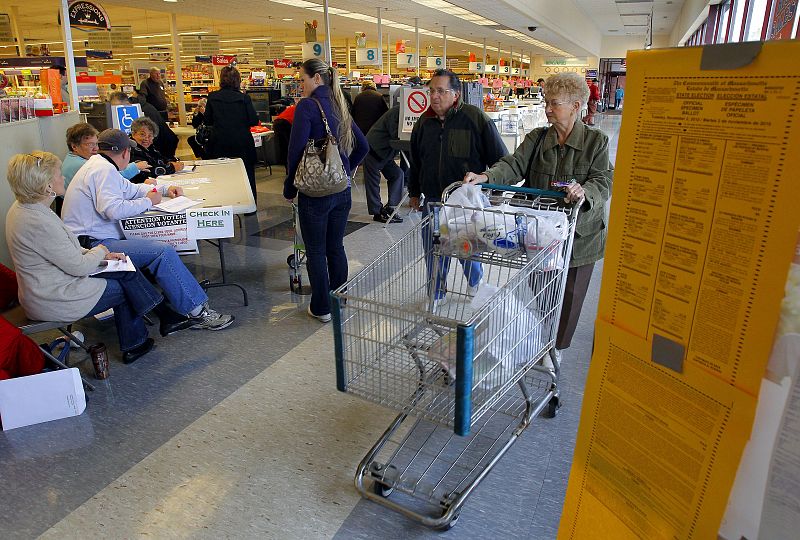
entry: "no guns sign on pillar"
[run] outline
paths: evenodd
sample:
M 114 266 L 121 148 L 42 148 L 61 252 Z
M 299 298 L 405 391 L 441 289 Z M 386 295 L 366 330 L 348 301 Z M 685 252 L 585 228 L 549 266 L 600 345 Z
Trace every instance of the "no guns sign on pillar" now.
M 427 109 L 429 105 L 429 98 L 426 90 L 418 88 L 405 88 L 404 86 L 402 100 L 402 113 L 400 117 L 400 124 L 399 129 L 400 133 L 410 134 L 417 120 Z

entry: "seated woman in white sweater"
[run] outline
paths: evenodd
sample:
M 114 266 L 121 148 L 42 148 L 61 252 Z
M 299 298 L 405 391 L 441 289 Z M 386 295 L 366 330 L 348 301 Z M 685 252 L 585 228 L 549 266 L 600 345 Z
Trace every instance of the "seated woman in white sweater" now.
M 59 158 L 48 152 L 35 152 L 31 154 L 17 154 L 9 161 L 7 178 L 16 199 L 6 215 L 6 241 L 17 272 L 20 302 L 29 319 L 49 321 L 75 321 L 113 308 L 120 347 L 124 363 L 131 363 L 150 351 L 154 344 L 142 318 L 152 309 L 160 318 L 162 335 L 167 335 L 191 325 L 190 321 L 166 307 L 161 295 L 140 272 L 108 272 L 96 277 L 89 276 L 105 260 L 126 260 L 123 253 L 112 253 L 102 244 L 90 250 L 81 248 L 77 238 L 49 208 L 55 197 L 64 194 L 65 187 Z

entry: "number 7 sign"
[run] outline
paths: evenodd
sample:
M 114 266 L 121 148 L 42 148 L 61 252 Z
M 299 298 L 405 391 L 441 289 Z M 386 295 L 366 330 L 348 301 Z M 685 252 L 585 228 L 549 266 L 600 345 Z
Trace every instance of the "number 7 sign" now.
M 416 53 L 397 53 L 397 67 L 415 67 L 417 62 L 417 57 Z

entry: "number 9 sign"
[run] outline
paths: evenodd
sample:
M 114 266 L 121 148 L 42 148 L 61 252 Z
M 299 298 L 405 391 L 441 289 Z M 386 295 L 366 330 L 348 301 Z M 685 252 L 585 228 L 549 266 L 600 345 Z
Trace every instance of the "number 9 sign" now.
M 303 60 L 307 60 L 313 58 L 321 58 L 324 53 L 324 48 L 322 42 L 308 42 L 302 44 L 302 56 Z
M 313 46 L 313 51 L 316 56 L 321 56 L 322 54 L 322 47 L 320 43 L 314 43 Z

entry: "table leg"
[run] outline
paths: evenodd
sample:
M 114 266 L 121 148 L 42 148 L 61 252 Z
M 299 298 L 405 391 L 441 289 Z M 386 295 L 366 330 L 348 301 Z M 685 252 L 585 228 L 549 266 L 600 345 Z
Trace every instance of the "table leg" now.
M 244 287 L 239 284 L 227 281 L 225 257 L 224 254 L 224 239 L 219 239 L 215 242 L 212 240 L 206 239 L 207 242 L 217 247 L 219 255 L 221 272 L 222 277 L 220 282 L 212 282 L 206 279 L 199 284 L 205 289 L 228 286 L 236 287 L 241 290 L 244 300 L 244 305 L 248 307 L 248 297 L 247 292 Z

